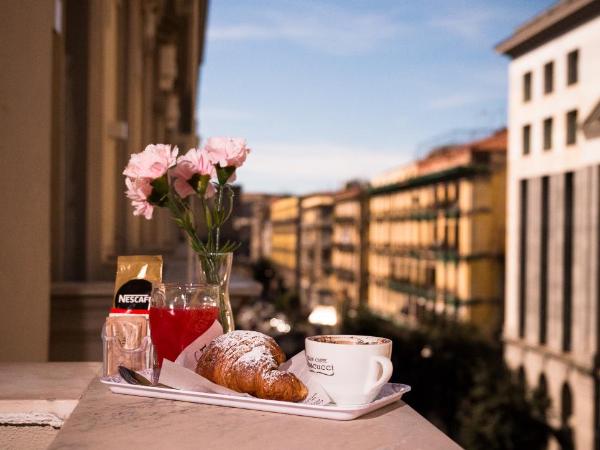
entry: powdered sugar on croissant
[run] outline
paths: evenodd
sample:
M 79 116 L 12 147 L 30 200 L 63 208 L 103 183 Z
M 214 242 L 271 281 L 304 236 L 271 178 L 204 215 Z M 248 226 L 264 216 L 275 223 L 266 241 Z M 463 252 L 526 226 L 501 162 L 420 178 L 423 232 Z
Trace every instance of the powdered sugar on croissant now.
M 306 398 L 308 392 L 305 386 L 294 374 L 278 370 L 279 365 L 285 361 L 285 355 L 275 341 L 270 337 L 254 331 L 234 331 L 215 338 L 207 347 L 199 359 L 196 372 L 211 381 L 236 391 L 250 394 L 259 398 L 297 402 Z

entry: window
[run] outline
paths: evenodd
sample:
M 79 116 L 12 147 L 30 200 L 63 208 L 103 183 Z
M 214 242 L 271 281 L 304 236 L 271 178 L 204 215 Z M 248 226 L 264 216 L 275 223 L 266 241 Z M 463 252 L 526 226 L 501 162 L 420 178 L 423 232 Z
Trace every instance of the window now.
M 540 273 L 539 280 L 540 312 L 539 317 L 540 321 L 539 326 L 539 342 L 541 346 L 547 343 L 547 316 L 548 294 L 548 255 L 549 233 L 549 176 L 543 176 L 541 182 L 541 207 L 540 216 L 541 222 L 540 245 Z
M 525 335 L 526 313 L 526 302 L 527 256 L 527 237 L 528 189 L 528 181 L 524 179 L 520 181 L 520 213 L 519 236 L 519 323 L 519 337 L 523 339 Z
M 532 74 L 531 72 L 527 72 L 523 77 L 523 101 L 526 102 L 530 100 L 531 100 L 531 92 L 532 78 Z
M 523 365 L 520 365 L 517 372 L 517 382 L 519 389 L 523 392 L 527 391 L 526 390 L 527 383 L 526 380 L 526 375 L 525 370 Z
M 565 382 L 562 387 L 561 392 L 561 425 L 566 428 L 569 424 L 569 420 L 573 413 L 573 402 L 572 393 L 569 385 Z
M 460 247 L 459 246 L 460 229 L 459 228 L 459 218 L 455 218 L 454 221 L 454 230 L 453 228 L 454 234 L 454 240 L 453 238 L 454 244 L 454 249 L 458 251 Z
M 577 83 L 578 79 L 578 70 L 579 54 L 578 50 L 574 50 L 567 55 L 567 84 L 570 85 Z
M 436 273 L 435 268 L 426 268 L 425 277 L 425 286 L 428 287 L 435 287 L 436 283 L 435 284 L 436 277 Z
M 544 65 L 544 93 L 547 94 L 552 92 L 554 87 L 554 66 L 552 61 Z
M 522 152 L 525 156 L 526 155 L 530 153 L 531 133 L 531 126 L 529 125 L 524 125 L 522 131 Z
M 572 110 L 567 113 L 566 118 L 566 145 L 572 145 L 576 143 L 577 135 L 577 110 Z
M 552 132 L 553 120 L 552 118 L 548 118 L 544 120 L 543 125 L 543 146 L 544 150 L 548 150 L 552 148 Z
M 572 281 L 573 243 L 573 216 L 574 194 L 573 172 L 567 172 L 565 176 L 564 209 L 563 271 L 563 330 L 562 349 L 565 353 L 571 351 L 572 337 Z
M 547 380 L 544 373 L 541 373 L 538 380 L 538 389 L 542 398 L 547 396 L 548 392 L 548 387 Z
M 491 163 L 491 156 L 492 156 L 490 152 L 477 152 L 473 155 L 473 159 L 474 163 L 479 164 L 486 165 Z

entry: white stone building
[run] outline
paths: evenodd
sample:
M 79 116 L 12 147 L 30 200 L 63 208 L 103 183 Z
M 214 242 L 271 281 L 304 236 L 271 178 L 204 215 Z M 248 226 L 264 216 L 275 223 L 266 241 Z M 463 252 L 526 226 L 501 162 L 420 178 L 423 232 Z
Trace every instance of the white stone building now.
M 539 386 L 545 388 L 552 401 L 549 423 L 560 432 L 551 440 L 550 448 L 569 448 L 570 440 L 575 449 L 600 449 L 600 307 L 600 0 L 573 0 L 560 2 L 517 29 L 513 35 L 498 45 L 496 49 L 511 58 L 509 69 L 509 139 L 505 322 L 504 326 L 505 354 L 507 362 L 531 388 Z

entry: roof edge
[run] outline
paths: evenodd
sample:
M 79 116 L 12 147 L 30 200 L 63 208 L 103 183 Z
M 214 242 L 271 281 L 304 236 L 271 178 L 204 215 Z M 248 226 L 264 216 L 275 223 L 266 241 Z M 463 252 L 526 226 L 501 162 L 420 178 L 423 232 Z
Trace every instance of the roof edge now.
M 547 9 L 522 25 L 509 37 L 500 42 L 494 47 L 497 52 L 515 58 L 572 29 L 576 26 L 592 19 L 600 13 L 600 0 L 564 0 Z

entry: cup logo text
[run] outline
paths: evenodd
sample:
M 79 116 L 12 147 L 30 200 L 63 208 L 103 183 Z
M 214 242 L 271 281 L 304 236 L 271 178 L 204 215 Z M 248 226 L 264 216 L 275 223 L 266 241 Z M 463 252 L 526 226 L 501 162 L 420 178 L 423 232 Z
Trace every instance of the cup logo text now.
M 322 358 L 307 356 L 307 362 L 310 372 L 322 374 L 328 376 L 333 376 L 335 373 L 334 365 L 328 362 L 327 358 Z

